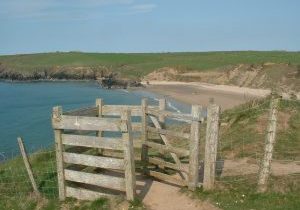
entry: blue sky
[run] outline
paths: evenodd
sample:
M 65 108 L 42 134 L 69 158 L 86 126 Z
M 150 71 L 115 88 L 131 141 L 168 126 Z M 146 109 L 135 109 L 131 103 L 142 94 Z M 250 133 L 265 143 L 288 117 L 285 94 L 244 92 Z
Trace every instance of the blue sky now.
M 0 54 L 32 53 L 37 52 L 64 51 L 111 52 L 159 52 L 182 51 L 259 50 L 279 50 L 300 51 L 300 0 L 294 0 L 166 0 L 0 0 Z

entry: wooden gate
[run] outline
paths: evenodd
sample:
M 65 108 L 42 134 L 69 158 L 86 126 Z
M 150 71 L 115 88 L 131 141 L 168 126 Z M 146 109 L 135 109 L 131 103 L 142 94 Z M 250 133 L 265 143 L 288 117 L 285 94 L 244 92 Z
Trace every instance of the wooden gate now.
M 148 107 L 146 99 L 143 99 L 142 104 L 142 158 L 143 172 L 158 179 L 184 186 L 188 186 L 189 189 L 193 190 L 198 186 L 199 178 L 199 155 L 200 123 L 202 119 L 201 114 L 201 107 L 193 104 L 191 114 L 184 114 L 166 111 L 166 100 L 161 98 L 159 108 L 153 107 L 155 108 Z M 165 118 L 170 118 L 179 121 L 183 121 L 189 124 L 190 129 L 190 133 L 178 132 L 176 129 L 170 130 L 165 127 Z M 189 143 L 188 144 L 186 149 L 179 147 L 174 144 L 174 140 L 170 141 L 173 138 L 180 138 Z M 161 141 L 152 141 L 149 137 L 150 133 L 155 133 L 159 135 Z M 148 166 L 153 165 L 157 166 L 155 170 Z M 153 150 L 152 154 L 149 153 L 149 147 Z M 175 176 L 174 172 L 177 172 L 180 176 Z M 166 174 L 166 167 L 170 171 Z M 153 123 L 153 127 L 149 125 Z M 182 163 L 183 160 L 187 163 Z M 169 158 L 165 155 L 169 155 Z
M 104 196 L 109 196 L 125 192 L 128 200 L 133 200 L 136 192 L 135 167 L 135 159 L 141 161 L 142 173 L 155 178 L 187 187 L 193 191 L 199 184 L 199 157 L 200 125 L 203 120 L 201 106 L 192 105 L 191 114 L 183 114 L 166 110 L 166 99 L 159 100 L 159 106 L 149 106 L 146 99 L 143 99 L 140 106 L 110 105 L 105 105 L 101 99 L 96 99 L 96 106 L 62 113 L 62 107 L 53 107 L 52 124 L 54 129 L 56 150 L 59 193 L 59 197 L 62 201 L 67 197 L 92 200 Z M 214 178 L 217 135 L 207 135 L 205 154 L 205 163 L 204 186 L 212 186 Z M 166 119 L 185 122 L 170 129 Z M 217 128 L 218 120 L 209 120 L 207 129 L 211 130 L 212 126 Z M 115 133 L 120 135 L 108 137 L 105 132 Z M 153 135 L 157 135 L 159 139 L 153 140 Z M 141 119 L 132 121 L 133 116 Z M 211 151 L 211 145 L 215 145 Z
M 136 192 L 135 187 L 135 166 L 133 152 L 132 127 L 131 120 L 131 114 L 129 110 L 125 109 L 120 112 L 121 118 L 104 118 L 94 116 L 96 110 L 92 108 L 62 114 L 62 107 L 53 107 L 52 123 L 54 130 L 57 162 L 57 166 L 59 193 L 60 200 L 64 200 L 67 197 L 73 197 L 86 200 L 93 200 L 102 196 L 111 196 L 114 191 L 120 192 L 125 191 L 128 200 L 133 200 Z M 98 149 L 105 149 L 123 151 L 123 159 L 101 156 Z M 115 132 L 122 132 L 121 138 L 115 138 L 101 137 L 101 133 L 106 131 Z M 112 171 L 123 171 L 123 176 L 114 176 L 110 174 L 101 173 L 104 169 L 108 169 Z

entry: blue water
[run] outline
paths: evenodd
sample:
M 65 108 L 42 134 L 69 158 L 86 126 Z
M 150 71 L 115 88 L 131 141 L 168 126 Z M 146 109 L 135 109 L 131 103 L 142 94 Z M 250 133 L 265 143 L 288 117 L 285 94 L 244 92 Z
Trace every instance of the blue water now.
M 0 156 L 8 157 L 13 153 L 18 152 L 17 143 L 17 137 L 22 136 L 28 151 L 33 151 L 53 145 L 53 133 L 50 120 L 52 109 L 55 105 L 60 105 L 66 110 L 95 105 L 95 98 L 103 98 L 105 104 L 121 104 L 136 105 L 140 104 L 143 97 L 148 97 L 151 104 L 157 104 L 157 100 L 160 96 L 141 90 L 137 91 L 115 90 L 109 90 L 100 88 L 96 83 L 90 82 L 47 82 L 25 83 L 10 83 L 0 82 Z M 173 100 L 169 100 L 169 105 L 168 109 L 173 109 L 174 111 L 189 112 L 191 108 L 186 104 L 179 103 Z

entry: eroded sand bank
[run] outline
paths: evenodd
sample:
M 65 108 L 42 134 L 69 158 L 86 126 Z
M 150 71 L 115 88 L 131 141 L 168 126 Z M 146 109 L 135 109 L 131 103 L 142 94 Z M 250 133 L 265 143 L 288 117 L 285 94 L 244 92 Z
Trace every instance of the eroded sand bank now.
M 209 98 L 214 98 L 215 103 L 219 104 L 223 110 L 231 108 L 235 106 L 246 102 L 252 99 L 264 97 L 270 94 L 271 91 L 266 89 L 255 89 L 242 87 L 223 85 L 216 85 L 204 83 L 193 82 L 187 83 L 188 82 L 156 81 L 149 81 L 149 83 L 143 82 L 143 83 L 147 88 L 150 91 L 173 98 L 180 101 L 190 104 L 197 104 L 205 106 L 209 103 Z

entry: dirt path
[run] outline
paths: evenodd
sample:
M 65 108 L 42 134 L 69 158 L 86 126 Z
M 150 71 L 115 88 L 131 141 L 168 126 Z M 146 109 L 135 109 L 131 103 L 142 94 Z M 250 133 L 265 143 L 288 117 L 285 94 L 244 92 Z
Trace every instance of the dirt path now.
M 165 183 L 153 180 L 148 179 L 144 180 L 139 180 L 136 185 L 145 186 L 142 188 L 138 187 L 138 192 L 137 192 L 139 196 L 142 200 L 147 209 L 152 210 L 218 210 L 218 208 L 207 202 L 193 199 L 189 198 L 186 194 L 180 192 L 180 187 Z
M 242 158 L 244 159 L 219 161 L 217 164 L 217 170 L 222 171 L 221 175 L 224 176 L 244 175 L 249 174 L 258 173 L 259 169 L 259 165 L 251 162 L 249 159 L 245 158 Z M 300 173 L 300 162 L 282 162 L 274 160 L 271 164 L 271 174 L 275 176 L 280 176 L 292 174 L 296 174 Z
M 180 191 L 180 187 L 171 184 L 144 178 L 140 177 L 137 182 L 138 189 L 137 190 L 138 195 L 145 205 L 149 210 L 220 210 L 212 204 L 206 201 L 202 201 L 190 198 L 185 194 Z M 246 158 L 235 160 L 226 160 L 217 164 L 217 168 L 222 168 L 222 176 L 243 175 L 249 174 L 258 173 L 259 168 L 258 164 L 251 163 L 251 161 Z M 271 167 L 271 173 L 276 176 L 286 175 L 296 173 L 300 173 L 300 162 L 293 162 L 285 163 L 278 161 L 273 161 Z

